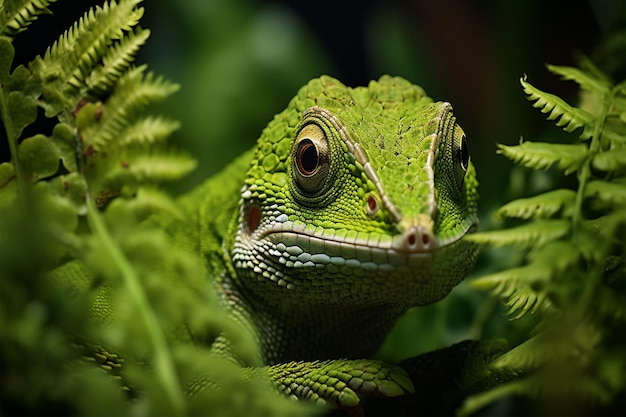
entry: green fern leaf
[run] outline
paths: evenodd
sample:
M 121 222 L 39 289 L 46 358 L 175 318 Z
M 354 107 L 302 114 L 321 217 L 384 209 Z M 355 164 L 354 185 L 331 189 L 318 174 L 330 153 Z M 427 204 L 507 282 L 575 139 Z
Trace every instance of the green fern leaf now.
M 599 171 L 620 174 L 626 170 L 626 148 L 619 149 L 615 149 L 602 152 L 595 155 L 592 160 L 592 166 Z
M 135 8 L 142 0 L 120 0 L 119 4 L 112 0 L 110 2 L 89 11 L 57 40 L 46 52 L 42 60 L 36 67 L 41 70 L 44 83 L 44 100 L 43 104 L 47 117 L 53 117 L 64 111 L 71 111 L 76 106 L 85 86 L 85 81 L 92 69 L 96 66 L 106 53 L 113 40 L 120 39 L 137 24 L 143 13 L 143 8 Z
M 585 192 L 585 198 L 590 199 L 609 204 L 616 208 L 621 208 L 626 207 L 626 184 L 617 182 L 610 182 L 598 180 L 593 180 L 586 185 Z
M 583 256 L 571 242 L 565 241 L 553 241 L 530 254 L 531 263 L 524 266 L 503 271 L 482 277 L 472 282 L 473 286 L 480 289 L 491 289 L 493 293 L 507 299 L 508 314 L 518 313 L 515 318 L 519 318 L 528 313 L 533 313 L 539 308 L 545 311 L 552 306 L 548 296 L 548 287 L 553 285 L 554 277 L 562 275 L 565 271 L 577 268 L 579 261 Z
M 139 144 L 144 145 L 148 145 L 164 141 L 172 133 L 180 128 L 180 123 L 175 121 L 158 117 L 145 117 L 137 121 L 124 129 L 120 134 L 119 145 L 124 147 Z
M 52 141 L 43 134 L 38 134 L 32 137 L 24 139 L 19 145 L 18 156 L 22 164 L 26 176 L 29 181 L 34 182 L 38 180 L 52 175 L 57 171 L 59 163 L 59 155 L 58 150 Z
M 609 85 L 609 86 L 613 83 L 611 79 L 605 74 L 585 55 L 581 54 L 578 58 L 578 62 L 581 70 L 583 71 L 595 79 L 600 80 L 601 83 L 605 83 Z
M 569 189 L 557 189 L 529 198 L 515 200 L 510 202 L 499 208 L 495 215 L 496 219 L 501 220 L 508 218 L 520 218 L 524 219 L 535 218 L 549 218 L 561 212 L 563 217 L 568 217 L 570 214 L 575 202 L 576 192 Z
M 140 186 L 132 196 L 132 198 L 120 198 L 111 203 L 111 210 L 115 211 L 114 205 L 121 204 L 125 205 L 124 210 L 129 210 L 133 212 L 138 220 L 144 220 L 153 214 L 160 213 L 169 217 L 179 219 L 181 218 L 181 212 L 179 207 L 176 203 L 167 193 L 152 186 Z
M 556 240 L 568 234 L 570 230 L 570 222 L 566 220 L 537 220 L 523 225 L 507 229 L 475 233 L 467 236 L 465 238 L 479 244 L 487 244 L 495 246 L 503 246 L 514 245 L 526 248 L 530 248 L 542 246 L 551 241 Z
M 583 255 L 577 246 L 568 240 L 556 240 L 548 243 L 540 249 L 529 254 L 529 258 L 532 262 L 532 265 L 543 266 L 547 266 L 551 268 L 554 274 L 561 274 L 570 269 L 578 269 L 578 263 Z
M 137 27 L 120 40 L 118 44 L 110 47 L 102 59 L 102 65 L 94 68 L 86 82 L 88 87 L 87 96 L 92 101 L 103 98 L 112 88 L 117 80 L 130 68 L 136 54 L 142 45 L 144 45 L 150 35 L 150 30 Z
M 498 145 L 498 153 L 502 154 L 516 163 L 534 169 L 546 169 L 558 162 L 558 166 L 566 175 L 574 172 L 581 167 L 587 157 L 587 146 L 583 144 L 556 144 L 537 142 L 522 142 L 518 145 L 514 146 Z
M 546 265 L 529 265 L 521 267 L 514 268 L 483 276 L 470 282 L 472 287 L 482 290 L 491 290 L 491 292 L 507 300 L 505 303 L 508 309 L 507 314 L 511 315 L 518 311 L 516 318 L 520 318 L 529 313 L 534 314 L 538 309 L 546 310 L 552 307 L 545 291 L 535 290 L 534 287 L 542 289 L 550 279 L 553 273 L 552 269 Z
M 77 124 L 86 148 L 91 147 L 97 151 L 107 150 L 111 152 L 111 146 L 117 146 L 123 142 L 121 134 L 127 127 L 139 140 L 142 135 L 138 136 L 131 125 L 137 116 L 147 105 L 163 100 L 178 89 L 178 85 L 169 82 L 160 77 L 156 77 L 151 73 L 144 75 L 145 65 L 130 70 L 119 79 L 113 92 L 105 104 L 89 104 L 84 106 L 77 115 Z M 147 127 L 149 123 L 155 134 L 161 135 L 166 131 L 172 131 L 178 126 L 172 122 L 157 121 L 153 119 L 142 123 Z M 153 132 L 145 131 L 143 137 Z M 127 143 L 133 139 L 125 138 Z
M 567 132 L 571 132 L 579 128 L 583 128 L 580 138 L 585 140 L 591 138 L 593 131 L 594 121 L 594 117 L 583 110 L 571 106 L 557 96 L 542 91 L 536 88 L 526 81 L 525 75 L 520 81 L 528 100 L 533 102 L 533 107 L 540 109 L 542 113 L 549 113 L 548 120 L 557 120 L 556 125 L 563 128 Z
M 495 368 L 534 369 L 534 372 L 517 381 L 524 385 L 519 387 L 521 393 L 535 397 L 541 396 L 553 399 L 561 399 L 570 403 L 574 397 L 584 403 L 594 402 L 607 403 L 623 386 L 623 377 L 615 377 L 615 364 L 618 368 L 617 375 L 623 373 L 624 359 L 612 360 L 624 356 L 618 352 L 599 352 L 603 337 L 601 329 L 594 323 L 576 313 L 565 315 L 555 315 L 548 320 L 537 335 L 496 359 L 491 365 Z M 604 362 L 614 364 L 609 368 L 598 368 L 598 357 Z
M 171 181 L 179 179 L 193 170 L 196 166 L 195 160 L 187 155 L 169 152 L 166 154 L 160 154 L 154 153 L 150 155 L 141 155 L 124 163 L 116 169 L 112 169 L 108 172 L 104 181 L 107 185 L 117 188 L 128 185 L 157 183 L 163 181 Z
M 13 38 L 18 34 L 23 31 L 42 14 L 51 14 L 50 10 L 46 7 L 57 0 L 5 0 L 0 2 L 0 36 L 5 36 Z
M 577 68 L 564 66 L 557 66 L 548 64 L 547 67 L 549 71 L 560 76 L 566 80 L 572 80 L 579 84 L 582 89 L 600 94 L 606 94 L 610 92 L 611 84 L 609 80 L 607 80 L 605 76 L 599 77 L 597 74 Z

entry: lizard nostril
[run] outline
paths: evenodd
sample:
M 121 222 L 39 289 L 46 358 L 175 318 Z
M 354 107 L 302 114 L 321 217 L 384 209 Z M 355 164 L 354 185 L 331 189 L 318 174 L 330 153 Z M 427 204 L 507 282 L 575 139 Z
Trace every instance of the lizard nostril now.
M 399 236 L 395 247 L 401 250 L 418 251 L 427 251 L 435 248 L 436 242 L 432 233 L 429 229 L 421 226 L 414 226 L 400 237 Z
M 409 247 L 413 248 L 415 245 L 417 241 L 417 239 L 414 233 L 411 233 L 407 238 L 407 242 L 409 246 Z

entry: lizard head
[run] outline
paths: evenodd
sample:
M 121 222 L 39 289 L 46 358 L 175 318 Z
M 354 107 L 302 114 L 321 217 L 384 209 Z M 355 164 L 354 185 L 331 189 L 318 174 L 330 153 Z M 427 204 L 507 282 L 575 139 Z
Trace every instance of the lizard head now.
M 232 252 L 232 260 L 242 285 L 257 294 L 274 291 L 292 291 L 294 302 L 309 303 L 412 306 L 429 304 L 443 298 L 472 268 L 477 252 L 476 246 L 462 238 L 476 227 L 477 183 L 469 154 L 466 136 L 457 123 L 449 103 L 431 101 L 421 88 L 402 79 L 385 76 L 366 87 L 348 88 L 335 79 L 324 76 L 303 87 L 286 110 L 275 117 L 262 134 L 242 192 L 238 229 Z

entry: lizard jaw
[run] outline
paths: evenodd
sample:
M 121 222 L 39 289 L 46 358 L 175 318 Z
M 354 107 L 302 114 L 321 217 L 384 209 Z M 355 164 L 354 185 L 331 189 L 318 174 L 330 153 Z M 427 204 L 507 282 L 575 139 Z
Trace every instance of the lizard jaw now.
M 360 267 L 371 270 L 389 271 L 405 267 L 414 268 L 430 258 L 437 252 L 453 245 L 475 229 L 475 223 L 468 219 L 466 226 L 456 237 L 443 240 L 436 237 L 428 226 L 414 225 L 404 232 L 391 236 L 372 234 L 344 233 L 335 231 L 315 230 L 286 221 L 286 217 L 279 216 L 274 224 L 255 236 L 255 240 L 270 242 L 270 254 L 288 267 L 321 267 L 325 265 Z
M 477 250 L 476 245 L 462 238 L 475 229 L 475 223 L 470 218 L 458 225 L 455 232 L 443 238 L 428 234 L 416 225 L 395 235 L 372 233 L 359 233 L 352 231 L 319 228 L 289 221 L 287 214 L 278 214 L 270 223 L 249 231 L 243 226 L 237 236 L 232 254 L 233 265 L 246 279 L 242 283 L 263 281 L 276 291 L 294 290 L 293 303 L 323 303 L 328 304 L 349 302 L 363 298 L 377 304 L 389 302 L 407 306 L 430 304 L 442 298 L 463 279 L 474 261 Z M 354 292 L 363 293 L 355 298 Z M 339 286 L 330 285 L 341 281 Z

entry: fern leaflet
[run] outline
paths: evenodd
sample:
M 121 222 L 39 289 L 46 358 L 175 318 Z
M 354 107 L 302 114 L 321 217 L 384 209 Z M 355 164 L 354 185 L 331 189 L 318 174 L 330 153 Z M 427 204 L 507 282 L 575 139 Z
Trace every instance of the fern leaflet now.
M 587 157 L 587 147 L 583 144 L 558 144 L 531 142 L 523 142 L 516 146 L 498 145 L 498 152 L 517 163 L 529 168 L 538 169 L 547 169 L 553 165 L 558 163 L 558 168 L 564 171 L 566 175 L 574 172 L 581 167 Z
M 548 120 L 556 120 L 556 125 L 563 128 L 567 132 L 572 132 L 579 128 L 584 128 L 580 136 L 584 140 L 591 138 L 594 124 L 593 116 L 583 110 L 571 106 L 557 96 L 541 91 L 526 81 L 526 77 L 522 77 L 520 81 L 527 96 L 528 100 L 533 102 L 533 107 L 540 109 L 542 113 L 549 113 Z
M 94 68 L 86 82 L 88 87 L 87 96 L 92 102 L 105 96 L 110 91 L 117 80 L 130 68 L 136 54 L 140 48 L 147 40 L 150 35 L 149 30 L 136 27 L 120 40 L 120 42 L 111 46 L 102 58 L 102 64 Z
M 610 204 L 613 208 L 618 209 L 626 206 L 626 184 L 617 182 L 608 182 L 600 180 L 593 180 L 588 183 L 585 189 L 585 198 L 604 203 Z
M 481 232 L 469 235 L 465 238 L 480 244 L 486 244 L 498 246 L 504 246 L 513 245 L 524 248 L 530 248 L 536 246 L 542 246 L 547 242 L 559 239 L 567 235 L 571 231 L 571 226 L 567 220 L 556 219 L 552 220 L 538 220 L 506 230 L 497 230 Z
M 619 149 L 609 150 L 594 155 L 592 162 L 593 168 L 603 172 L 612 172 L 618 174 L 626 173 L 626 171 L 622 172 L 623 168 L 626 167 L 626 148 Z
M 36 20 L 39 15 L 44 14 L 51 14 L 48 6 L 57 0 L 5 0 L 0 2 L 0 9 L 3 13 L 0 13 L 0 36 L 6 36 L 13 39 L 17 34 L 26 30 L 31 23 Z
M 565 189 L 560 189 L 551 191 L 529 198 L 515 200 L 504 205 L 498 209 L 495 215 L 496 219 L 501 220 L 505 218 L 519 218 L 523 219 L 538 218 L 549 218 L 559 213 L 564 217 L 569 217 L 574 205 L 576 194 L 573 190 Z
M 582 89 L 594 92 L 600 94 L 605 94 L 609 93 L 611 85 L 609 80 L 605 76 L 598 74 L 593 74 L 587 71 L 581 69 L 570 67 L 550 65 L 548 63 L 547 67 L 550 72 L 559 75 L 566 80 L 572 80 L 579 84 Z

